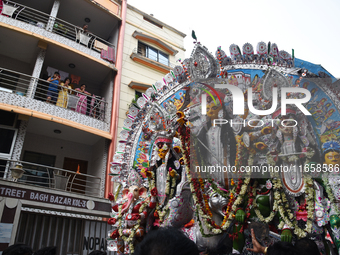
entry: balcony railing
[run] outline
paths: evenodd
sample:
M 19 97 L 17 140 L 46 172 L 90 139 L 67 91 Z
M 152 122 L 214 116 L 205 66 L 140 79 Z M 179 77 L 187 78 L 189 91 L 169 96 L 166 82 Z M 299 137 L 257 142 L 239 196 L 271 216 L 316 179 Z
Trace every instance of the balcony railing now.
M 101 183 L 101 178 L 86 174 L 76 172 L 64 169 L 22 161 L 17 161 L 0 158 L 0 175 L 4 180 L 13 181 L 30 185 L 42 187 L 50 189 L 60 190 L 73 193 L 77 193 L 95 197 L 100 197 Z M 24 173 L 19 179 L 13 178 L 11 172 L 11 168 L 14 168 L 19 162 L 23 167 Z
M 101 50 L 108 50 L 108 48 L 115 49 L 114 45 L 99 37 L 89 32 L 86 32 L 81 28 L 58 18 L 51 17 L 51 16 L 45 13 L 23 5 L 17 3 L 12 1 L 4 1 L 3 6 L 2 15 L 36 26 L 45 30 L 64 37 L 83 45 L 96 51 L 101 52 Z
M 84 125 L 93 127 L 105 131 L 109 131 L 109 125 L 110 113 L 108 104 L 103 97 L 96 95 L 91 95 L 85 94 L 77 89 L 69 89 L 61 85 L 57 85 L 57 91 L 51 91 L 50 83 L 45 80 L 40 79 L 21 73 L 6 69 L 0 67 L 0 102 L 11 105 L 17 106 L 36 111 L 45 113 L 77 122 Z M 47 95 L 51 95 L 57 100 L 53 101 L 47 102 Z

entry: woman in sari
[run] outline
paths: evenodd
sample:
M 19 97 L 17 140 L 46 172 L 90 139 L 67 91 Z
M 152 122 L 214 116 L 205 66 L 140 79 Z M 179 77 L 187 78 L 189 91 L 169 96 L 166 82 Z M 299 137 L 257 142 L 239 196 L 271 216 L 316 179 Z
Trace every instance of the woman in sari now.
M 67 78 L 63 81 L 65 82 L 61 84 L 61 89 L 58 94 L 57 104 L 55 105 L 65 108 L 67 107 L 68 98 L 68 95 L 69 89 L 73 88 L 69 85 L 71 81 L 70 78 Z
M 76 109 L 76 112 L 83 113 L 81 114 L 86 114 L 87 108 L 87 95 L 91 96 L 91 94 L 89 92 L 85 91 L 86 85 L 84 84 L 82 84 L 80 88 L 77 88 L 74 90 L 78 91 L 77 95 L 79 98 Z

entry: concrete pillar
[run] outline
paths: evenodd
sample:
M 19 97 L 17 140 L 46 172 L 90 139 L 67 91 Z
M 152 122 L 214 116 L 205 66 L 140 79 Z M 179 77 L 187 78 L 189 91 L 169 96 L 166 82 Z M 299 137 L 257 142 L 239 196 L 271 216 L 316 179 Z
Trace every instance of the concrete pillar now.
M 53 28 L 55 21 L 60 5 L 60 0 L 55 0 L 53 4 L 52 11 L 51 9 L 49 20 L 46 27 L 46 30 L 51 32 Z
M 38 79 L 40 76 L 46 53 L 47 44 L 46 43 L 46 48 L 40 48 L 33 71 L 32 76 L 26 96 L 30 98 L 34 98 L 35 93 L 38 81 Z
M 14 145 L 13 151 L 11 157 L 12 160 L 20 160 L 20 158 L 22 151 L 23 146 L 28 125 L 28 122 L 29 116 L 19 115 L 19 119 L 22 119 L 20 123 L 19 129 L 18 131 Z M 11 180 L 12 178 L 9 168 L 12 166 L 10 165 L 9 161 L 8 161 L 4 175 L 4 179 L 6 179 Z

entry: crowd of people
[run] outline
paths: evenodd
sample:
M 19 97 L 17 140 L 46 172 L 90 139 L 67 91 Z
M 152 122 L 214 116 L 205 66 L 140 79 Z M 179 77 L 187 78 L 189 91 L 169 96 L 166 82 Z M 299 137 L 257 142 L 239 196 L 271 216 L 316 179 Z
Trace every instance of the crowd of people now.
M 160 228 L 160 229 L 149 232 L 145 237 L 141 243 L 136 246 L 135 255 L 200 255 L 208 254 L 211 255 L 234 254 L 240 254 L 235 250 L 233 250 L 232 241 L 227 236 L 221 245 L 222 249 L 217 253 L 213 253 L 199 250 L 195 243 L 191 240 L 180 230 L 172 228 Z M 252 229 L 251 231 L 253 247 L 247 250 L 255 254 L 274 255 L 321 255 L 315 242 L 307 238 L 304 238 L 296 241 L 294 245 L 291 243 L 279 241 L 268 247 L 263 246 L 258 242 Z
M 51 246 L 42 248 L 34 252 L 32 248 L 29 246 L 25 244 L 13 244 L 15 245 L 11 245 L 2 252 L 2 255 L 54 255 L 58 254 L 58 250 L 56 246 Z M 95 250 L 95 251 L 90 252 L 89 255 L 106 255 L 108 254 L 104 251 Z
M 80 88 L 76 88 L 73 92 L 71 84 L 71 80 L 68 76 L 62 83 L 60 80 L 60 76 L 59 72 L 55 72 L 53 76 L 49 77 L 47 80 L 49 83 L 47 94 L 46 102 L 54 104 L 60 107 L 67 108 L 68 104 L 69 95 L 74 92 L 79 99 L 74 110 L 80 113 L 90 115 L 88 110 L 91 103 L 91 93 L 86 91 L 86 85 L 84 84 L 81 85 Z
M 234 254 L 238 254 L 232 247 L 232 241 L 226 236 L 225 240 L 222 245 L 223 249 L 219 252 L 214 254 L 199 250 L 196 244 L 185 235 L 181 230 L 173 228 L 159 228 L 148 233 L 144 239 L 137 245 L 134 255 L 203 255 L 207 254 L 211 255 Z M 248 248 L 248 251 L 258 254 L 271 255 L 320 255 L 318 248 L 314 241 L 307 238 L 304 238 L 296 241 L 294 245 L 291 243 L 279 241 L 268 247 L 262 246 L 258 241 L 254 233 L 253 229 L 251 229 L 252 240 L 253 248 Z M 14 244 L 5 249 L 2 254 L 5 255 L 57 255 L 57 247 L 45 247 L 35 252 L 28 246 L 24 244 Z M 96 250 L 89 253 L 89 255 L 105 255 L 108 254 L 104 251 Z

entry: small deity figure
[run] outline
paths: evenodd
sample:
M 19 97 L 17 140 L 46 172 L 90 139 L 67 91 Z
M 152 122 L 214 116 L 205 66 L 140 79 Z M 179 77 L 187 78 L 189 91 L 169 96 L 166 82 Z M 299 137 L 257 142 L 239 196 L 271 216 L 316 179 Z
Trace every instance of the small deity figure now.
M 123 195 L 123 200 L 119 203 L 117 203 L 112 207 L 113 211 L 114 217 L 109 219 L 108 224 L 113 225 L 115 229 L 111 232 L 110 239 L 117 239 L 117 254 L 124 254 L 129 252 L 133 253 L 134 245 L 141 240 L 145 233 L 145 224 L 148 213 L 148 209 L 153 209 L 156 204 L 157 189 L 155 188 L 151 190 L 151 198 L 147 198 L 147 189 L 142 186 L 142 180 L 140 175 L 132 168 L 127 180 L 128 188 L 123 189 L 122 193 Z
M 172 144 L 173 144 L 175 132 L 163 130 L 159 132 L 155 140 L 155 150 L 154 152 L 158 155 L 153 155 L 153 157 L 150 169 L 155 172 L 156 185 L 158 192 L 158 201 L 160 205 L 164 205 L 168 199 L 174 195 L 175 189 L 176 184 L 178 184 L 180 180 L 181 170 L 181 165 L 178 160 L 179 147 L 173 148 Z
M 330 233 L 333 237 L 338 253 L 340 250 L 340 216 L 339 218 L 340 212 L 340 176 L 339 172 L 340 164 L 340 143 L 337 141 L 328 141 L 322 145 L 323 150 L 323 154 L 324 164 L 327 164 L 328 168 L 328 172 L 323 174 L 323 181 L 326 188 L 326 191 L 331 202 L 331 209 L 329 214 L 330 216 L 330 222 L 332 233 Z

